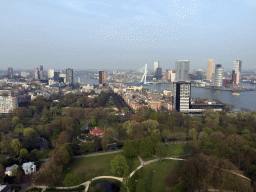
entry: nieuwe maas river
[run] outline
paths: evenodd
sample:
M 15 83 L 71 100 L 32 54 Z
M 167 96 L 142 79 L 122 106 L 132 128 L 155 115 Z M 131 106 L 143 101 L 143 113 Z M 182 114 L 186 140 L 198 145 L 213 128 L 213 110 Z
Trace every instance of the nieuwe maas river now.
M 256 91 L 253 91 L 239 92 L 240 96 L 236 96 L 232 95 L 232 92 L 228 91 L 214 90 L 202 88 L 194 87 L 192 87 L 191 92 L 191 96 L 194 98 L 199 97 L 203 98 L 207 98 L 211 100 L 215 98 L 216 98 L 227 104 L 232 104 L 236 106 L 235 109 L 246 108 L 252 110 L 256 110 Z M 150 90 L 151 91 L 156 90 L 160 92 L 161 92 L 165 89 L 173 90 L 172 89 L 172 84 L 153 84 L 148 86 L 144 86 L 144 88 L 146 88 Z M 98 80 L 94 79 L 88 79 L 85 77 L 81 77 L 80 81 L 89 83 L 94 84 L 98 84 Z M 255 88 L 256 90 L 256 85 L 249 84 L 245 83 L 241 83 L 243 87 L 251 88 Z M 77 81 L 77 78 L 75 78 L 75 81 Z

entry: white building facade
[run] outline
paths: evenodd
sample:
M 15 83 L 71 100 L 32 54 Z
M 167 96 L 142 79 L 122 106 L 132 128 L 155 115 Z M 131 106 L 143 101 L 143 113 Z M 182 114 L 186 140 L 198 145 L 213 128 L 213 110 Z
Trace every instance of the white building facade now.
M 8 96 L 0 96 L 0 113 L 9 113 L 11 112 L 18 107 L 18 99 L 16 97 Z
M 54 77 L 54 69 L 49 69 L 48 72 L 48 77 L 49 79 L 53 79 Z
M 238 60 L 237 60 L 235 61 L 234 62 L 234 69 L 236 76 L 236 84 L 239 84 L 240 82 L 241 77 L 241 73 L 242 61 Z
M 154 71 L 155 73 L 158 67 L 159 69 L 159 64 L 160 62 L 159 61 L 155 61 L 154 64 Z
M 222 87 L 223 85 L 223 69 L 221 64 L 216 64 L 215 69 L 215 73 L 212 74 L 212 79 L 211 86 L 218 87 Z

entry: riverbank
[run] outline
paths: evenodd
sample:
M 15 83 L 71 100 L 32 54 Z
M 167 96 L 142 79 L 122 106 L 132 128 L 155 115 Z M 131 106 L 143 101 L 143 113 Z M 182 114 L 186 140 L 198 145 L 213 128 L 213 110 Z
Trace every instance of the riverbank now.
M 227 88 L 223 87 L 225 88 L 221 87 L 221 88 L 210 87 L 206 86 L 208 87 L 196 86 L 191 84 L 191 87 L 201 88 L 215 90 L 227 91 L 234 92 L 240 92 L 251 91 L 255 91 L 256 89 L 250 88 L 235 89 L 231 89 Z

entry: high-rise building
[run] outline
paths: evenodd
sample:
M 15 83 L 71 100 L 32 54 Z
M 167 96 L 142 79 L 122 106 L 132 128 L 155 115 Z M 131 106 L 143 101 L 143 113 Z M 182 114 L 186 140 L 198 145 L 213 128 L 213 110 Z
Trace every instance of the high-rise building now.
M 162 79 L 162 68 L 160 67 L 158 67 L 155 72 L 155 73 L 154 77 L 158 80 Z
M 180 112 L 182 112 L 186 111 L 190 109 L 190 105 L 191 89 L 191 83 L 183 81 L 178 81 L 180 82 L 174 82 L 173 87 L 173 108 Z
M 73 84 L 73 69 L 68 68 L 67 70 L 66 68 L 66 83 L 71 84 Z
M 43 65 L 40 65 L 39 72 L 39 79 L 43 79 L 44 75 L 43 70 Z
M 106 83 L 106 72 L 104 71 L 99 71 L 99 84 L 105 85 Z
M 223 69 L 221 64 L 216 64 L 215 67 L 215 73 L 212 74 L 212 79 L 211 86 L 217 87 L 221 87 L 223 84 Z
M 241 77 L 241 73 L 242 61 L 238 60 L 234 61 L 234 71 L 236 75 L 236 77 L 235 81 L 232 82 L 235 84 L 239 84 L 240 82 Z
M 212 74 L 213 72 L 214 74 L 214 69 L 215 63 L 214 59 L 209 59 L 207 63 L 207 71 L 206 78 L 207 80 L 211 80 Z
M 172 70 L 170 76 L 171 74 L 171 82 L 174 82 L 176 77 L 176 71 L 174 70 Z
M 33 73 L 34 80 L 35 79 L 39 79 L 39 71 L 37 67 L 35 67 Z
M 8 76 L 9 78 L 13 78 L 13 68 L 8 68 Z
M 189 61 L 187 60 L 179 60 L 181 61 L 176 61 L 175 64 L 176 77 L 176 81 L 187 81 L 189 78 L 188 71 L 189 73 Z
M 154 64 L 154 71 L 155 73 L 158 67 L 159 69 L 159 64 L 160 62 L 159 61 L 155 61 Z
M 49 69 L 48 72 L 48 77 L 49 79 L 53 79 L 54 77 L 54 69 Z
M 165 73 L 165 79 L 166 81 L 170 80 L 170 74 L 169 70 L 166 70 Z
M 197 104 L 191 103 L 191 83 L 187 81 L 180 81 L 178 82 L 174 82 L 173 87 L 173 109 L 177 110 L 178 112 L 187 113 L 196 113 L 194 114 L 203 113 L 207 108 L 211 108 L 215 111 L 222 111 L 222 110 L 224 107 L 224 105 L 220 104 L 209 103 Z

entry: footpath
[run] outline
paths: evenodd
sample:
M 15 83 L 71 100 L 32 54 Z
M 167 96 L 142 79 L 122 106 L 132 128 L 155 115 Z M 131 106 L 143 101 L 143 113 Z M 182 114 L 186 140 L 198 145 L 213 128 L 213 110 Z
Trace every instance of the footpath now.
M 156 162 L 160 160 L 167 159 L 183 161 L 187 161 L 187 159 L 181 159 L 181 157 L 188 156 L 189 156 L 193 153 L 192 152 L 191 150 L 190 152 L 184 155 L 175 156 L 169 157 L 160 158 L 156 158 L 152 160 L 147 161 L 143 161 L 143 160 L 140 156 L 140 155 L 137 156 L 140 162 L 140 166 L 137 167 L 130 175 L 131 178 L 135 173 L 137 171 L 142 168 L 142 167 L 151 163 Z M 94 180 L 105 178 L 115 179 L 121 181 L 119 182 L 123 182 L 123 178 L 122 177 L 106 176 L 99 176 L 93 178 L 89 181 L 87 181 L 76 186 L 68 187 L 56 187 L 56 189 L 74 189 L 80 186 L 80 185 L 84 185 L 85 187 L 85 192 L 87 192 L 89 188 L 90 183 Z M 96 153 L 88 155 L 75 156 L 74 158 L 80 158 L 96 156 L 105 155 L 111 154 L 118 153 L 122 152 L 124 150 L 117 150 L 119 151 L 115 151 L 100 153 Z M 33 184 L 26 189 L 27 190 L 35 187 L 43 189 L 42 190 L 42 192 L 44 192 L 48 186 L 37 186 Z M 250 180 L 250 179 L 238 173 L 228 170 L 223 169 L 221 170 L 227 171 L 248 180 Z M 178 144 L 181 142 L 178 142 L 174 143 L 166 143 L 167 145 L 174 144 Z M 50 159 L 40 159 L 40 161 L 47 161 Z M 209 191 L 212 191 L 214 189 L 209 189 Z

